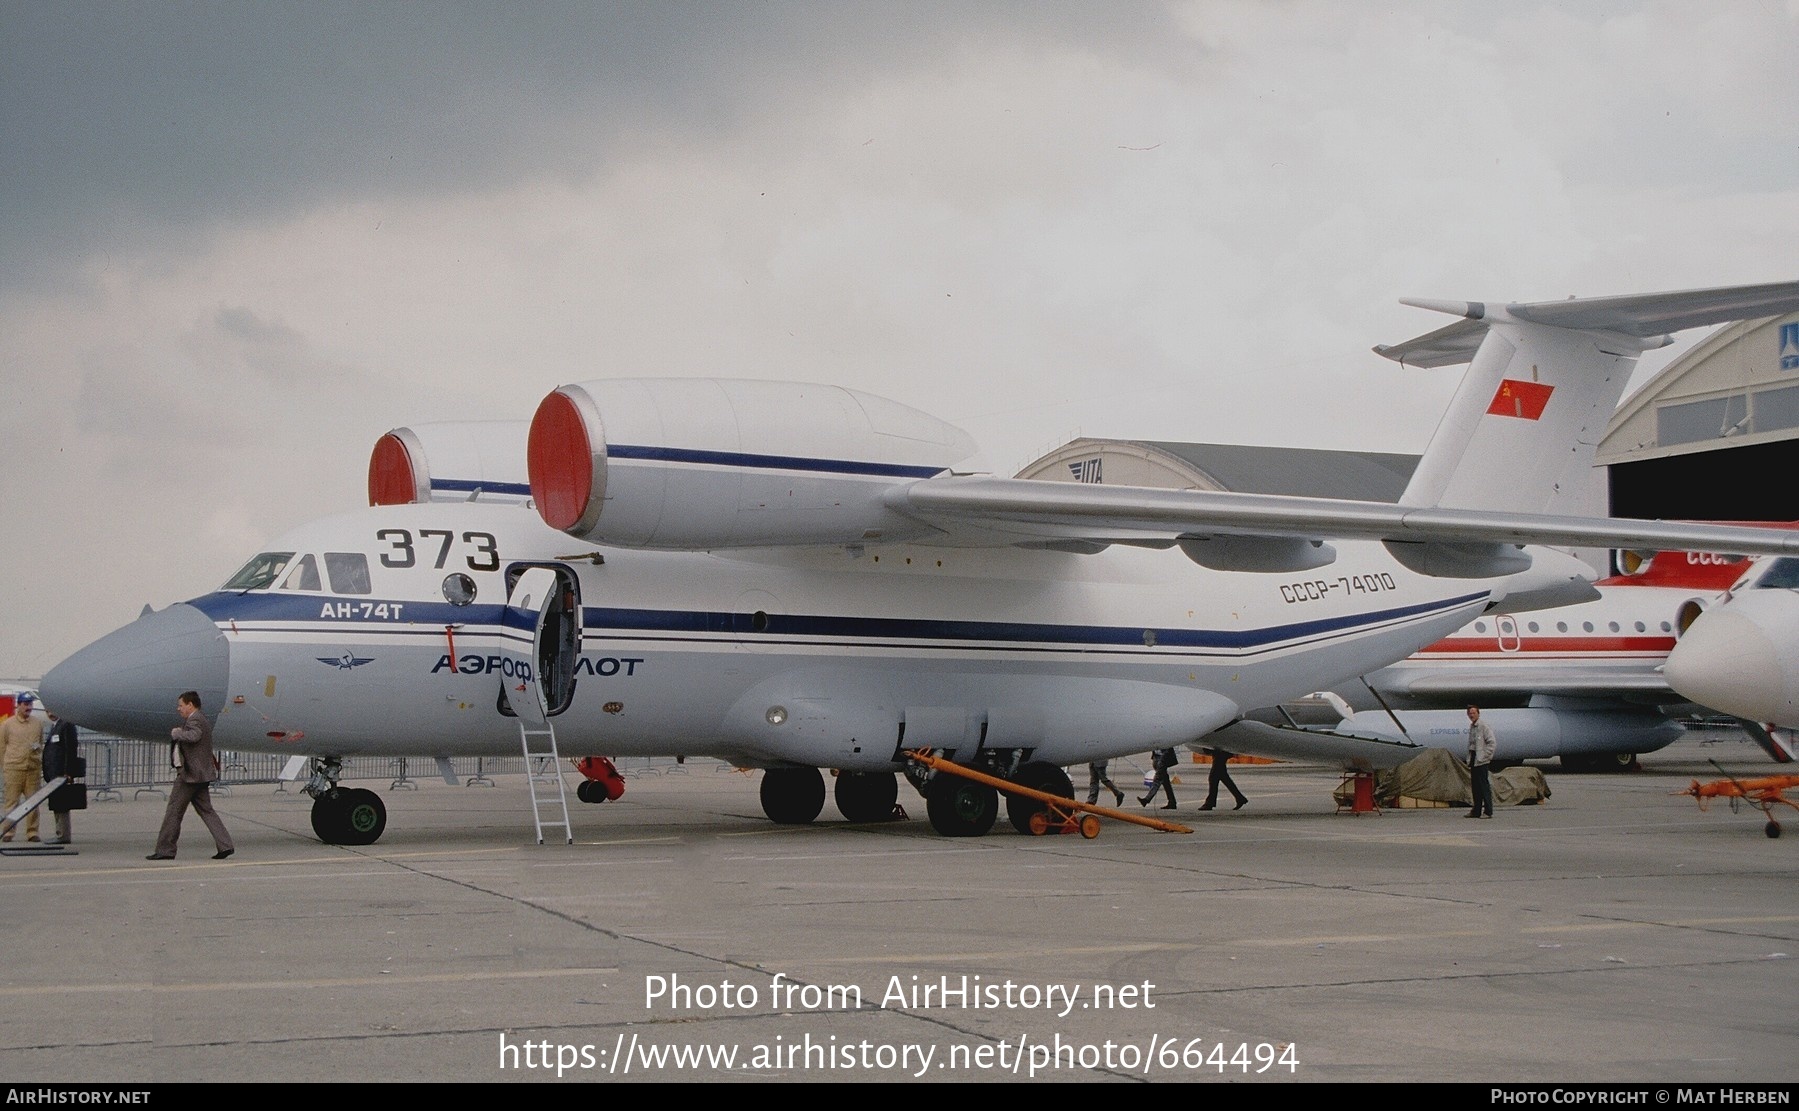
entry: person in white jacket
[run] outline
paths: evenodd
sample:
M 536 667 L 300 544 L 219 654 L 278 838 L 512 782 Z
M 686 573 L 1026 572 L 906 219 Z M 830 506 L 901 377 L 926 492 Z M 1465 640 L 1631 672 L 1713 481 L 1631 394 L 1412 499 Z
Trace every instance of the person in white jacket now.
M 1480 708 L 1471 704 L 1466 710 L 1470 723 L 1468 731 L 1468 759 L 1472 783 L 1473 807 L 1467 816 L 1471 818 L 1490 818 L 1494 815 L 1489 770 L 1496 751 L 1496 736 L 1491 726 L 1481 721 Z

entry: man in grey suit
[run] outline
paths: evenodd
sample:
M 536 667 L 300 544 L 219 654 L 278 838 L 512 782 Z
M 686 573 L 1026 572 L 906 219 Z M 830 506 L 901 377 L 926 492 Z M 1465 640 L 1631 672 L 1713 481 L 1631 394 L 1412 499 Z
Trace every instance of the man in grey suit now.
M 174 860 L 182 819 L 190 804 L 216 840 L 215 861 L 227 858 L 234 854 L 234 843 L 211 803 L 209 785 L 218 778 L 219 768 L 212 747 L 212 724 L 201 711 L 201 698 L 197 692 L 187 691 L 180 696 L 177 707 L 185 722 L 171 730 L 171 763 L 175 771 L 168 804 L 159 832 L 155 850 L 146 860 Z

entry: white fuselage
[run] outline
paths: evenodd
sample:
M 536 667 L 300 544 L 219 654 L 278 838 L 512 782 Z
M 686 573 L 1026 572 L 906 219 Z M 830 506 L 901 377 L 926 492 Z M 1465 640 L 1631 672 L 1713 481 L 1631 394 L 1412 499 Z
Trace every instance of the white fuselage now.
M 1710 600 L 1718 591 L 1688 587 L 1608 585 L 1598 600 L 1543 611 L 1484 615 L 1402 661 L 1367 676 L 1368 683 L 1393 702 L 1418 705 L 1466 705 L 1471 696 L 1553 694 L 1568 696 L 1610 697 L 1628 693 L 1643 693 L 1643 702 L 1670 701 L 1659 671 L 1676 641 L 1675 622 L 1681 606 L 1695 599 Z
M 216 722 L 221 746 L 296 754 L 476 755 L 518 752 L 517 720 L 500 711 L 500 689 L 510 681 L 506 646 L 529 655 L 528 634 L 504 623 L 507 568 L 555 563 L 578 580 L 580 631 L 572 698 L 551 720 L 565 754 L 711 754 L 746 766 L 788 763 L 866 770 L 897 768 L 901 750 L 926 746 L 967 759 L 979 749 L 1030 749 L 1034 759 L 1069 764 L 1197 739 L 1251 707 L 1277 703 L 1403 657 L 1462 625 L 1487 602 L 1491 582 L 1425 578 L 1400 568 L 1378 544 L 1345 543 L 1332 567 L 1290 575 L 1211 572 L 1175 552 L 1116 546 L 1094 556 L 1042 550 L 908 546 L 750 550 L 720 554 L 606 549 L 602 565 L 580 558 L 591 551 L 516 506 L 442 505 L 379 506 L 314 523 L 276 542 L 283 553 L 366 553 L 370 572 L 366 596 L 275 587 L 194 598 L 229 646 L 228 683 Z M 441 583 L 458 573 L 476 586 L 472 604 L 446 602 Z

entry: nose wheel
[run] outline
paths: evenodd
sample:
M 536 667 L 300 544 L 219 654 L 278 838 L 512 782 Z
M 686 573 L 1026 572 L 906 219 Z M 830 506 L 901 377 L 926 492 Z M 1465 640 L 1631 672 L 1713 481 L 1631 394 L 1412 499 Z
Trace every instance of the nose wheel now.
M 384 832 L 386 821 L 385 805 L 376 793 L 367 789 L 337 788 L 315 797 L 311 813 L 311 823 L 316 835 L 327 844 L 356 846 L 373 844 Z

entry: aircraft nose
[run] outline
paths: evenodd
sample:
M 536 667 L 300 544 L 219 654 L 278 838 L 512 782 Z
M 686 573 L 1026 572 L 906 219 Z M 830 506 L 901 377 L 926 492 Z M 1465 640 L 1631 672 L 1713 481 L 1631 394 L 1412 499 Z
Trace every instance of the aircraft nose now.
M 88 729 L 130 737 L 164 739 L 176 721 L 175 700 L 188 689 L 201 694 L 203 710 L 216 717 L 227 691 L 230 646 L 213 621 L 193 605 L 178 603 L 148 614 L 92 643 L 50 670 L 39 684 L 44 704 L 58 715 Z
M 1791 641 L 1791 631 L 1769 621 L 1783 616 L 1769 612 L 1766 603 L 1786 601 L 1778 592 L 1748 592 L 1698 617 L 1673 648 L 1663 669 L 1669 684 L 1682 697 L 1719 711 L 1757 722 L 1787 723 L 1795 718 L 1794 691 L 1788 689 L 1787 673 L 1798 660 L 1785 660 L 1799 655 Z

